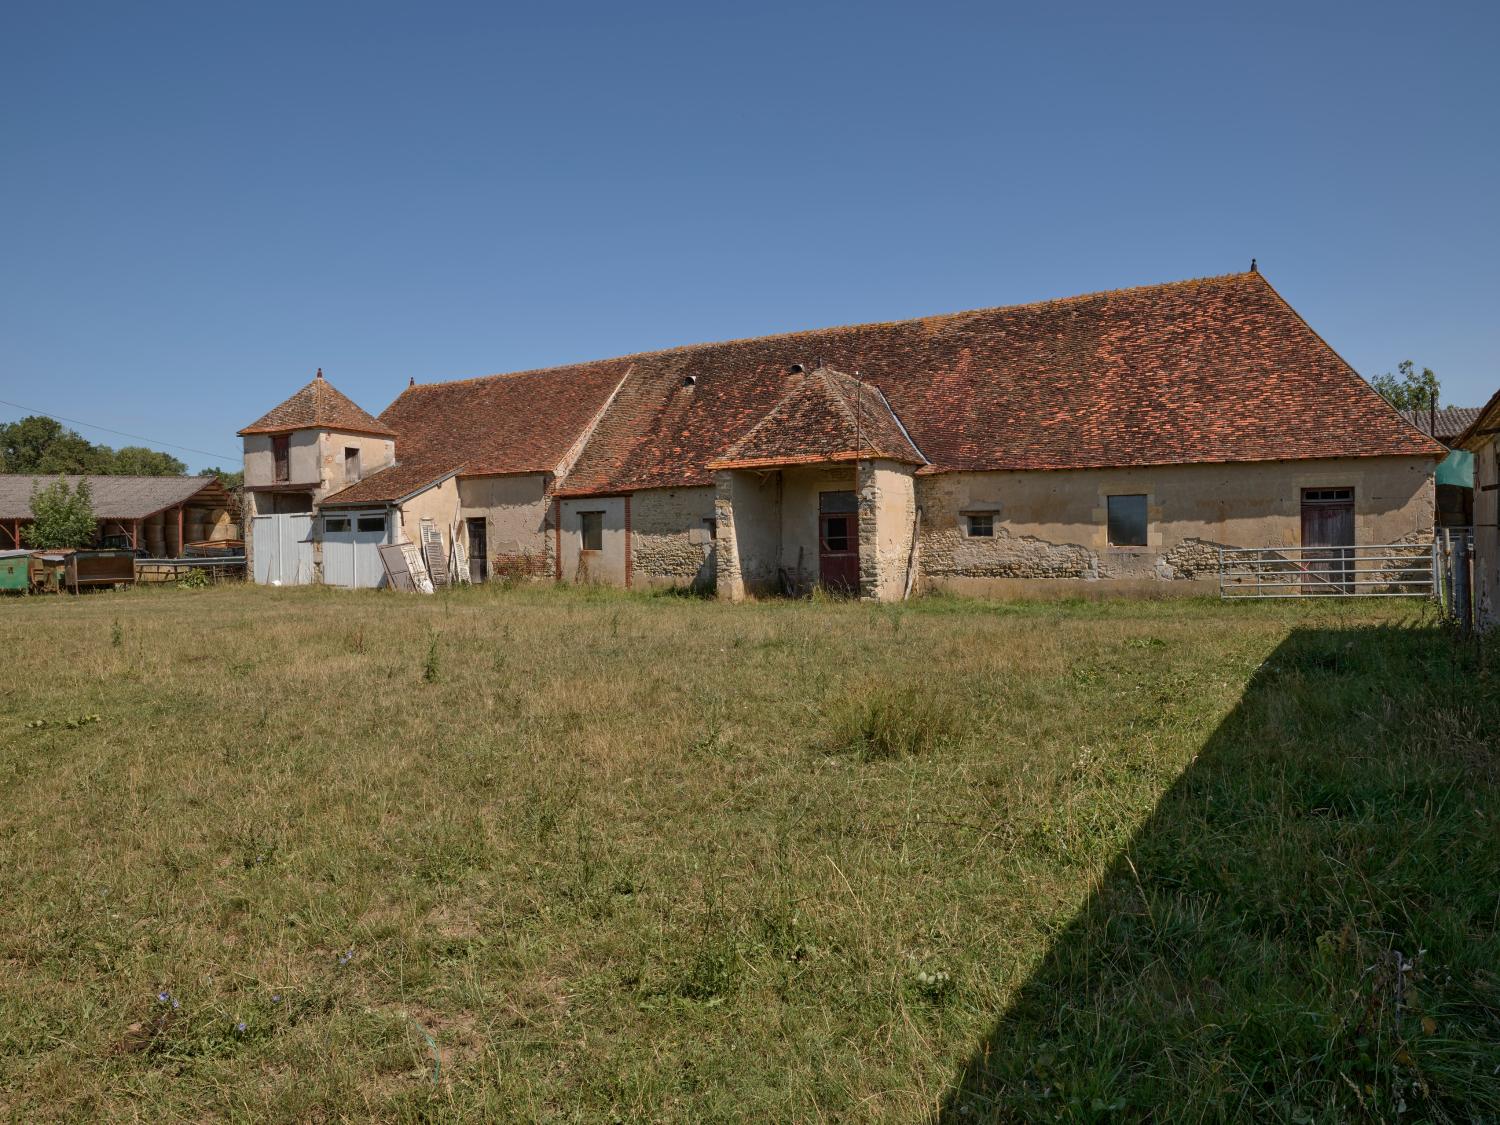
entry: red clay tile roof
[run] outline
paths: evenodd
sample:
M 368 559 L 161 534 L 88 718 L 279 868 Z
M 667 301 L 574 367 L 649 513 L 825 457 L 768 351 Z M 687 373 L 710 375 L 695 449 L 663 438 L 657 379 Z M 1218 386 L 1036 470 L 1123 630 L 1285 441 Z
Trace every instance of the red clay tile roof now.
M 1041 470 L 1369 456 L 1443 456 L 1442 447 L 1413 429 L 1312 330 L 1259 273 L 1251 272 L 900 322 L 847 327 L 689 347 L 628 357 L 633 368 L 563 489 L 580 493 L 711 484 L 710 463 L 724 456 L 786 391 L 790 364 L 833 365 L 880 389 L 930 465 L 922 471 Z
M 707 467 L 711 469 L 800 464 L 814 462 L 880 458 L 922 465 L 922 455 L 913 447 L 878 389 L 826 366 L 807 374 L 791 374 L 787 392 L 757 424 Z
M 398 500 L 457 471 L 467 476 L 560 471 L 629 369 L 629 360 L 615 360 L 585 365 L 410 386 L 382 414 L 379 421 L 397 434 L 397 463 L 325 499 L 324 504 L 374 503 Z
M 393 432 L 336 389 L 323 377 L 320 369 L 316 377 L 293 395 L 251 425 L 237 432 L 242 436 L 251 434 L 282 433 L 300 429 L 315 428 L 383 436 L 394 436 Z
M 330 494 L 320 501 L 320 505 L 382 504 L 398 501 L 456 474 L 458 468 L 446 459 L 415 457 L 398 461 L 339 491 Z

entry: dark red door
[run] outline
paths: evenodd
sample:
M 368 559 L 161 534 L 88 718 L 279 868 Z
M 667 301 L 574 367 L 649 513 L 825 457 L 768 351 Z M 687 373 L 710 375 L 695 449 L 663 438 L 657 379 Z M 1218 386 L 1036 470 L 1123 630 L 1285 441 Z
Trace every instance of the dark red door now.
M 826 591 L 857 595 L 859 588 L 858 517 L 855 493 L 847 492 L 820 492 L 819 531 L 819 583 Z
M 1301 512 L 1302 562 L 1310 577 L 1303 585 L 1304 593 L 1351 593 L 1354 576 L 1353 552 L 1355 533 L 1353 491 L 1347 488 L 1304 489 Z

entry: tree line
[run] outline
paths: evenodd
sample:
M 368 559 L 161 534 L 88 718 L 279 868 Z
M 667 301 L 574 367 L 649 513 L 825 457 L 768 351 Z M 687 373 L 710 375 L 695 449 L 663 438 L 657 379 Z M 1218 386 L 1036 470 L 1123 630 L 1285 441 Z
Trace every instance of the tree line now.
M 0 423 L 0 473 L 40 475 L 120 475 L 163 476 L 184 475 L 187 467 L 181 460 L 167 453 L 141 446 L 126 446 L 118 449 L 92 442 L 53 419 L 42 415 L 32 415 L 10 423 Z M 238 470 L 228 471 L 216 467 L 200 471 L 200 476 L 217 475 L 231 491 L 241 486 L 243 473 Z

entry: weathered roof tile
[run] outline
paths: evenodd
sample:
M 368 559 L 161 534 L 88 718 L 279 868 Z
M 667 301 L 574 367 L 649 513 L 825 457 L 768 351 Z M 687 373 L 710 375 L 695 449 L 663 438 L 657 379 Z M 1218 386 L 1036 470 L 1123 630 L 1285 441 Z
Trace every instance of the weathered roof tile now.
M 374 418 L 325 380 L 320 369 L 313 380 L 250 426 L 239 431 L 239 435 L 278 433 L 311 428 L 394 437 L 392 430 Z

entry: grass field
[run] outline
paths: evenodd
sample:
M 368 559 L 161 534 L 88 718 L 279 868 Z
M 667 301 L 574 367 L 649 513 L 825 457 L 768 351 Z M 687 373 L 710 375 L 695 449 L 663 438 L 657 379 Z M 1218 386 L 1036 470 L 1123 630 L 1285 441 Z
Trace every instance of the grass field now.
M 438 597 L 220 587 L 0 602 L 0 903 L 0 1108 L 16 1119 L 1004 1121 L 1019 1120 L 1496 1121 L 1500 1114 L 1500 703 L 1495 656 L 1436 627 L 1419 605 L 1228 605 L 1207 601 L 992 604 L 932 598 L 897 607 L 815 602 L 730 606 L 684 598 L 569 589 L 469 590 Z

